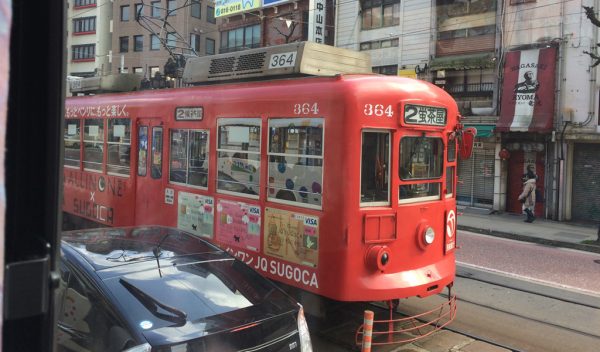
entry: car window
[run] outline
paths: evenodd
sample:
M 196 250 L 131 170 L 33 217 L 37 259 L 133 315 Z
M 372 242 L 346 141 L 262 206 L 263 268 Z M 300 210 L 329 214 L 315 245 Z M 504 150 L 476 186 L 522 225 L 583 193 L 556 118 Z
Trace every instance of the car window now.
M 61 300 L 59 314 L 57 318 L 58 323 L 57 338 L 57 351 L 121 351 L 127 346 L 133 346 L 133 340 L 128 332 L 109 310 L 97 291 L 82 278 L 77 272 L 72 270 L 63 263 L 60 269 L 61 274 L 59 294 L 57 296 Z

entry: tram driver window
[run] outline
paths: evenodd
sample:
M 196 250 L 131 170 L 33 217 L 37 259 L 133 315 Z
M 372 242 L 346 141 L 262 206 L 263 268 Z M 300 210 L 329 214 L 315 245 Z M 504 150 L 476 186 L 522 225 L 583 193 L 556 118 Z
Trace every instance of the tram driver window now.
M 217 158 L 218 156 L 217 189 L 222 192 L 229 193 L 250 195 L 258 198 L 260 181 L 260 165 L 261 123 L 261 119 L 229 118 L 224 118 L 218 120 L 218 135 Z
M 80 137 L 80 119 L 69 119 L 65 121 L 64 132 L 64 163 L 65 167 L 80 168 L 80 148 L 81 144 Z
M 422 136 L 420 137 L 405 137 L 401 139 L 400 148 L 400 177 L 403 182 L 400 186 L 399 192 L 400 202 L 422 201 L 439 199 L 444 158 L 443 147 L 443 143 L 441 139 Z
M 293 202 L 297 205 L 302 204 L 307 207 L 320 208 L 322 203 L 323 146 L 323 118 L 317 118 L 303 119 L 298 118 L 294 119 L 269 119 L 269 148 L 268 152 L 269 162 L 268 177 L 269 199 L 278 202 Z
M 198 130 L 175 129 L 171 130 L 170 147 L 170 155 L 169 166 L 170 164 L 169 179 L 170 182 L 186 184 L 193 186 L 207 187 L 208 183 L 208 131 Z
M 107 171 L 108 173 L 122 176 L 129 176 L 130 170 L 131 146 L 131 119 L 108 119 L 108 138 L 107 142 L 108 148 Z
M 362 136 L 361 175 L 361 205 L 366 206 L 389 205 L 389 182 L 390 176 L 389 172 L 390 140 L 390 132 L 363 131 Z
M 83 161 L 84 169 L 91 171 L 96 171 L 101 172 L 102 168 L 104 149 L 104 121 L 101 119 L 86 119 L 84 123 L 84 154 Z

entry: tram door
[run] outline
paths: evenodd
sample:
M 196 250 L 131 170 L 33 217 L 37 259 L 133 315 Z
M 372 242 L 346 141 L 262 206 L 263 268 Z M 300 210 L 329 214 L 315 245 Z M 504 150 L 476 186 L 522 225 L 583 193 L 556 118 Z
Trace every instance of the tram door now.
M 160 208 L 164 201 L 162 187 L 162 180 L 164 176 L 163 167 L 163 152 L 164 130 L 160 120 L 140 118 L 137 122 L 136 128 L 138 145 L 137 146 L 137 163 L 136 204 L 135 216 L 137 225 L 152 224 L 161 223 L 160 218 L 162 212 Z

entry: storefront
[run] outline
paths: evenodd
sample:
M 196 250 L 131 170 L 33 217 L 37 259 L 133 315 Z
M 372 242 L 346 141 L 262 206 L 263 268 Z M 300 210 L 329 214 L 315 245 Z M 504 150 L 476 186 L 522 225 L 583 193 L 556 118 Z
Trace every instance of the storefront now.
M 466 160 L 459 159 L 458 170 L 457 200 L 458 204 L 492 209 L 493 204 L 494 192 L 495 158 L 495 146 L 496 144 L 493 132 L 495 125 L 485 124 L 465 124 L 465 127 L 475 127 L 477 130 L 473 151 L 471 158 Z
M 557 47 L 507 52 L 504 66 L 504 81 L 502 87 L 502 100 L 500 117 L 496 130 L 502 134 L 502 149 L 506 167 L 506 212 L 522 213 L 522 205 L 517 199 L 523 188 L 523 176 L 526 172 L 528 167 L 533 167 L 537 176 L 538 201 L 535 207 L 536 216 L 545 216 L 545 206 L 544 199 L 548 169 L 547 157 L 548 141 L 553 129 L 555 102 L 555 72 L 557 53 Z
M 573 158 L 572 195 L 571 212 L 572 220 L 584 222 L 600 222 L 600 144 L 594 143 L 574 143 Z

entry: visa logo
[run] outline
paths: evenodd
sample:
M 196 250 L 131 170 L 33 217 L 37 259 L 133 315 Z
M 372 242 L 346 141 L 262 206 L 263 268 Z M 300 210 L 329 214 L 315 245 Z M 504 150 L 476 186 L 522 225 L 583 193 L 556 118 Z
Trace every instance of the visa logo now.
M 316 226 L 317 226 L 317 219 L 311 218 L 305 218 L 305 225 Z
M 250 213 L 253 214 L 259 215 L 260 213 L 260 209 L 255 207 L 251 207 L 249 210 Z

